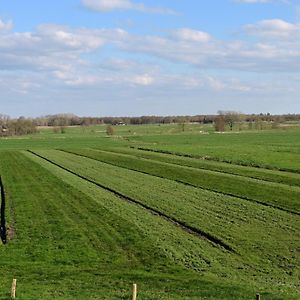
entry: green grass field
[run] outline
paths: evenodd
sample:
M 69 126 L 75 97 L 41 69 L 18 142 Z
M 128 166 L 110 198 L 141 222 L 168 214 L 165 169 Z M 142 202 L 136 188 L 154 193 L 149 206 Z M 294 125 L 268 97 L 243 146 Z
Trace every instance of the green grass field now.
M 188 124 L 182 133 L 177 125 L 115 126 L 115 136 L 107 137 L 104 126 L 66 128 L 65 134 L 56 133 L 49 129 L 41 129 L 39 134 L 18 138 L 0 139 L 0 173 L 5 191 L 7 244 L 0 244 L 0 300 L 10 299 L 10 286 L 13 278 L 17 278 L 17 299 L 131 299 L 131 283 L 138 283 L 138 299 L 254 299 L 258 291 L 263 299 L 300 299 L 300 247 L 300 129 L 296 128 L 222 134 L 215 134 L 209 125 Z

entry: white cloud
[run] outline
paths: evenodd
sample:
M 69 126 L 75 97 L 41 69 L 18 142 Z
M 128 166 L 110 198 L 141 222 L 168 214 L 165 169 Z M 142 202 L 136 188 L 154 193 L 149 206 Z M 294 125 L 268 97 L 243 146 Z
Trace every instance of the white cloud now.
M 71 69 L 67 71 L 54 71 L 53 74 L 55 78 L 67 85 L 72 86 L 91 86 L 97 83 L 98 81 L 98 77 L 87 74 L 79 74 L 74 70 Z
M 138 63 L 134 61 L 117 58 L 110 58 L 100 63 L 99 66 L 102 69 L 113 71 L 124 71 L 139 67 L 140 69 L 142 65 L 142 63 Z
M 80 56 L 99 49 L 109 42 L 120 41 L 126 36 L 126 32 L 120 29 L 101 29 L 97 30 L 87 29 L 72 29 L 65 26 L 51 25 L 43 25 L 38 27 L 35 32 L 11 32 L 0 35 L 0 68 L 3 70 L 10 70 L 49 71 L 49 72 L 68 69 L 71 65 L 78 66 L 84 65 L 88 62 Z
M 300 72 L 300 48 L 298 30 L 299 25 L 279 20 L 265 20 L 245 27 L 244 34 L 253 34 L 257 37 L 254 42 L 252 39 L 238 40 L 217 40 L 204 31 L 187 28 L 180 28 L 169 33 L 164 36 L 154 36 L 133 35 L 121 29 L 97 29 L 75 28 L 50 24 L 39 26 L 35 32 L 3 32 L 0 36 L 0 69 L 7 72 L 18 73 L 37 74 L 61 86 L 82 87 L 94 88 L 106 84 L 111 87 L 124 84 L 131 87 L 140 88 L 151 86 L 180 86 L 184 89 L 202 89 L 206 86 L 215 92 L 224 90 L 228 91 L 243 92 L 254 90 L 246 84 L 221 80 L 213 76 L 198 79 L 188 75 L 171 76 L 168 72 L 176 75 L 176 65 L 188 65 L 197 70 L 234 70 L 240 72 L 258 72 L 267 74 L 269 72 Z M 151 61 L 155 62 L 157 57 L 171 63 L 165 65 L 158 62 L 154 63 L 142 61 L 132 61 L 115 57 L 101 61 L 101 55 L 90 58 L 90 54 L 95 51 L 100 51 L 105 45 L 109 45 L 113 48 L 133 54 L 139 53 L 148 55 Z M 28 85 L 20 85 L 20 90 L 27 90 Z M 171 70 L 164 73 L 161 68 L 168 69 L 172 65 Z
M 154 79 L 153 77 L 148 74 L 142 74 L 144 75 L 139 75 L 133 78 L 132 79 L 131 81 L 135 84 L 144 86 L 148 86 L 153 84 L 155 80 Z
M 198 68 L 207 69 L 221 69 L 236 70 L 248 72 L 299 72 L 300 68 L 300 45 L 299 41 L 300 37 L 299 24 L 294 24 L 286 22 L 282 20 L 265 20 L 256 24 L 248 25 L 244 28 L 244 40 L 218 40 L 201 31 L 192 30 L 187 28 L 174 31 L 171 36 L 141 36 L 129 35 L 122 41 L 118 42 L 118 47 L 129 52 L 136 53 L 142 53 L 170 61 L 172 63 L 184 63 Z M 249 34 L 256 36 L 255 40 L 247 38 Z
M 199 42 L 208 42 L 211 38 L 209 34 L 205 32 L 195 30 L 188 28 L 182 28 L 173 32 L 173 35 L 177 38 L 184 41 Z
M 97 11 L 102 12 L 110 12 L 116 10 L 134 10 L 142 12 L 150 13 L 167 14 L 176 14 L 173 10 L 161 7 L 154 7 L 146 6 L 145 4 L 141 3 L 137 3 L 130 0 L 81 0 L 82 4 L 87 8 Z
M 0 19 L 0 31 L 3 30 L 11 30 L 13 27 L 13 23 L 12 21 L 8 21 L 6 22 Z
M 244 28 L 246 32 L 254 35 L 268 37 L 273 37 L 277 38 L 284 37 L 291 39 L 291 40 L 296 38 L 299 37 L 300 33 L 300 23 L 296 24 L 289 23 L 283 20 L 279 19 L 272 19 L 270 20 L 263 20 L 255 24 L 246 25 Z
M 106 12 L 116 10 L 128 10 L 141 8 L 140 5 L 135 4 L 128 0 L 82 0 L 82 4 L 87 7 L 94 10 Z
M 105 40 L 102 36 L 102 33 L 96 30 L 91 30 L 81 29 L 73 30 L 69 28 L 64 26 L 52 25 L 43 25 L 38 28 L 37 35 L 44 40 L 48 39 L 48 41 L 54 45 L 65 47 L 75 50 L 84 51 L 90 51 L 99 48 L 105 44 Z
M 39 105 L 40 109 L 58 109 L 48 103 L 56 103 L 59 111 L 64 109 L 60 104 L 66 103 L 65 109 L 72 107 L 74 99 L 78 99 L 78 103 L 82 103 L 82 112 L 87 105 L 83 102 L 96 104 L 90 111 L 95 114 L 116 113 L 115 111 L 100 111 L 98 103 L 106 100 L 109 108 L 112 101 L 119 101 L 115 108 L 123 112 L 131 112 L 131 105 L 121 103 L 132 101 L 133 105 L 139 103 L 143 106 L 141 113 L 160 113 L 161 103 L 167 102 L 165 113 L 172 113 L 172 102 L 181 105 L 180 114 L 193 98 L 195 103 L 192 107 L 197 107 L 197 101 L 202 101 L 201 107 L 205 107 L 206 99 L 221 99 L 216 105 L 215 111 L 222 108 L 220 104 L 225 98 L 238 100 L 249 98 L 249 109 L 252 109 L 253 99 L 272 99 L 268 103 L 268 109 L 275 98 L 286 99 L 291 98 L 296 104 L 300 90 L 299 86 L 300 62 L 300 24 L 278 19 L 273 19 L 245 25 L 238 40 L 230 39 L 223 40 L 215 38 L 200 28 L 180 28 L 158 35 L 133 34 L 120 28 L 106 29 L 75 28 L 52 24 L 42 25 L 30 32 L 18 32 L 9 30 L 14 26 L 11 21 L 5 22 L 0 19 L 0 97 L 8 100 L 1 104 L 2 110 L 9 106 L 10 101 L 24 103 L 24 112 L 27 108 L 26 100 L 36 99 L 35 105 Z M 139 6 L 132 1 L 110 1 L 106 10 L 114 10 L 118 4 L 118 9 L 131 9 L 148 11 L 149 7 Z M 154 111 L 147 110 L 147 103 L 156 103 Z M 123 2 L 131 5 L 120 7 Z M 135 102 L 135 98 L 146 100 Z M 105 47 L 109 45 L 110 55 Z M 132 57 L 136 58 L 131 60 L 123 57 Z M 254 75 L 250 72 L 259 72 Z

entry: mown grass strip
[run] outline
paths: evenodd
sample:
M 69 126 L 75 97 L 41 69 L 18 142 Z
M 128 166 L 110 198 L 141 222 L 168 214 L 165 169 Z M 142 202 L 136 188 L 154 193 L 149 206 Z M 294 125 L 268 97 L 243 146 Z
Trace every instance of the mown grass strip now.
M 236 257 L 240 257 L 243 261 L 244 270 L 267 274 L 271 273 L 283 282 L 298 282 L 297 271 L 299 264 L 296 254 L 299 243 L 299 217 L 271 207 L 263 207 L 252 202 L 215 193 L 180 184 L 168 179 L 164 179 L 111 165 L 95 160 L 56 150 L 41 150 L 37 153 L 81 175 L 106 186 L 139 201 L 191 226 L 199 228 L 216 236 L 237 251 L 238 255 L 232 255 Z M 46 165 L 52 165 L 44 160 Z M 192 237 L 187 235 L 187 240 Z M 224 250 L 219 247 L 215 249 Z M 119 201 L 121 205 L 124 201 Z
M 146 158 L 163 162 L 169 163 L 201 169 L 208 170 L 228 174 L 237 175 L 249 178 L 263 180 L 263 181 L 274 182 L 280 183 L 292 186 L 300 187 L 300 175 L 295 173 L 258 168 L 238 165 L 233 163 L 227 163 L 202 159 L 176 155 L 172 154 L 155 151 L 144 150 L 132 147 L 128 148 L 123 147 L 113 148 L 99 148 L 99 150 L 130 155 L 142 158 Z
M 154 214 L 160 216 L 189 233 L 200 238 L 205 238 L 210 242 L 218 246 L 222 247 L 228 251 L 235 253 L 235 250 L 230 246 L 225 243 L 221 240 L 214 236 L 209 233 L 203 231 L 198 228 L 193 227 L 170 216 L 152 207 L 135 199 L 106 186 L 88 178 L 77 173 L 41 155 L 34 152 L 34 151 L 29 150 L 27 151 L 37 156 L 64 170 L 80 178 L 93 184 L 110 192 L 124 200 L 131 202 L 140 206 Z
M 257 180 L 244 178 L 233 175 L 222 175 L 211 171 L 199 170 L 194 168 L 165 163 L 142 158 L 136 158 L 132 156 L 119 154 L 98 150 L 89 150 L 60 150 L 66 152 L 101 161 L 116 166 L 162 178 L 166 178 L 181 183 L 206 190 L 241 199 L 254 202 L 262 205 L 271 207 L 300 216 L 299 202 L 300 192 L 296 187 L 293 189 L 287 186 L 262 182 Z M 273 193 L 276 188 L 276 194 Z
M 13 197 L 16 213 L 18 234 L 9 247 L 0 247 L 1 280 L 0 285 L 0 299 L 7 299 L 7 289 L 10 285 L 12 276 L 18 276 L 21 286 L 19 297 L 23 299 L 129 299 L 129 288 L 132 282 L 138 282 L 141 287 L 139 296 L 143 299 L 172 299 L 177 300 L 210 296 L 216 299 L 245 299 L 256 292 L 256 288 L 250 287 L 248 279 L 240 280 L 241 271 L 232 266 L 232 258 L 239 266 L 241 258 L 213 245 L 205 240 L 188 234 L 162 218 L 153 215 L 139 206 L 119 199 L 111 193 L 92 184 L 27 152 L 2 154 L 0 164 L 7 193 L 8 204 Z M 228 275 L 226 283 L 216 275 L 211 279 L 211 274 L 224 274 Z M 218 259 L 223 263 L 216 266 Z M 208 272 L 207 281 L 203 276 Z M 203 291 L 203 286 L 211 291 Z
M 0 216 L 0 233 L 1 239 L 3 244 L 6 244 L 7 240 L 6 223 L 5 213 L 6 205 L 5 195 L 4 186 L 2 181 L 2 177 L 0 175 L 0 186 L 1 202 L 1 206 L 0 211 L 1 209 Z
M 186 153 L 173 151 L 159 149 L 155 149 L 143 147 L 133 147 L 136 149 L 146 151 L 173 155 L 181 157 L 184 157 L 197 159 L 201 159 L 209 161 L 221 162 L 229 164 L 247 167 L 250 167 L 260 169 L 275 170 L 284 172 L 288 172 L 298 174 L 300 174 L 300 170 L 288 168 L 281 167 L 277 167 L 270 165 L 264 164 L 264 165 L 256 163 L 248 163 L 244 161 L 234 161 L 218 157 L 206 156 Z

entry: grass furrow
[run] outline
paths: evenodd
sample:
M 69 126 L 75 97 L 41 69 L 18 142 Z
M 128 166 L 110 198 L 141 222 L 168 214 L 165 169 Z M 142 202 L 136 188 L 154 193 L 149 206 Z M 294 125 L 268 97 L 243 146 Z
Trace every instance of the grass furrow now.
M 11 278 L 18 279 L 17 298 L 25 300 L 38 299 L 79 299 L 130 299 L 132 282 L 138 283 L 138 298 L 172 300 L 191 299 L 244 300 L 254 298 L 258 291 L 265 300 L 299 299 L 300 246 L 299 191 L 300 186 L 299 129 L 231 132 L 227 134 L 215 134 L 211 125 L 187 124 L 182 132 L 176 125 L 115 126 L 115 135 L 106 138 L 106 125 L 65 128 L 63 133 L 55 133 L 49 128 L 31 136 L 0 139 L 0 173 L 5 191 L 5 221 L 8 242 L 4 246 L 0 241 L 0 299 L 10 299 Z M 235 250 L 230 252 L 216 242 L 221 242 Z M 46 160 L 25 150 L 30 149 L 47 158 Z M 53 150 L 59 147 L 75 154 Z
M 110 152 L 114 152 L 118 153 L 131 155 L 142 158 L 146 158 L 163 162 L 175 164 L 196 168 L 215 171 L 222 173 L 242 176 L 250 178 L 273 182 L 281 183 L 293 186 L 300 186 L 300 175 L 295 173 L 252 167 L 243 166 L 232 163 L 225 163 L 216 161 L 208 160 L 204 158 L 193 158 L 188 156 L 178 155 L 171 152 L 155 150 L 151 149 L 143 148 L 133 148 L 116 147 L 112 148 L 103 148 Z M 104 149 L 99 148 L 100 151 Z
M 90 179 L 56 163 L 53 161 L 34 152 L 29 150 L 30 153 L 37 156 L 62 169 L 76 176 L 110 192 L 119 197 L 123 200 L 136 204 L 140 206 L 153 214 L 157 215 L 174 224 L 182 229 L 187 232 L 195 236 L 199 236 L 200 238 L 204 238 L 212 243 L 217 246 L 217 245 L 222 247 L 228 251 L 235 252 L 232 248 L 221 240 L 214 236 L 198 228 L 194 228 L 174 218 L 167 215 L 162 212 L 147 205 L 133 198 L 127 196 L 121 193 L 114 189 L 108 187 Z
M 125 168 L 180 182 L 204 189 L 225 194 L 230 196 L 234 196 L 262 204 L 267 205 L 296 214 L 300 214 L 300 188 L 287 186 L 282 184 L 265 182 L 258 180 L 220 173 L 211 171 L 203 170 L 156 161 L 127 155 L 111 153 L 104 151 L 88 149 L 68 150 L 69 152 L 80 155 Z M 276 188 L 276 194 L 273 192 Z
M 211 233 L 236 249 L 246 264 L 263 273 L 272 272 L 282 278 L 288 276 L 290 281 L 296 276 L 299 264 L 299 256 L 290 253 L 296 253 L 299 242 L 299 230 L 300 226 L 298 217 L 269 207 L 262 207 L 256 204 L 239 199 L 220 195 L 213 193 L 182 185 L 166 179 L 162 179 L 113 166 L 90 159 L 59 151 L 38 151 L 39 154 L 62 166 L 67 168 L 80 175 L 119 192 L 167 215 L 175 218 L 188 225 Z
M 188 133 L 180 135 L 156 135 L 134 136 L 129 138 L 131 145 L 139 148 L 150 149 L 156 151 L 197 158 L 206 157 L 204 158 L 218 162 L 232 163 L 235 165 L 247 166 L 266 169 L 292 172 L 299 175 L 300 170 L 299 149 L 299 129 L 294 130 L 280 130 L 255 132 L 234 132 L 226 134 L 193 135 Z
M 217 300 L 221 294 L 226 300 L 236 296 L 244 299 L 254 291 L 242 287 L 244 283 L 236 281 L 238 266 L 243 263 L 237 256 L 233 257 L 203 240 L 187 234 L 165 220 L 131 204 L 121 201 L 115 196 L 65 171 L 61 172 L 46 165 L 35 158 L 17 153 L 4 154 L 5 161 L 0 161 L 0 167 L 3 171 L 9 200 L 13 197 L 16 214 L 16 234 L 6 247 L 0 247 L 1 261 L 0 272 L 4 280 L 1 281 L 0 297 L 5 297 L 6 277 L 16 276 L 19 281 L 19 294 L 21 299 L 36 299 L 40 297 L 45 299 L 125 299 L 129 296 L 131 281 L 137 281 L 146 288 L 139 293 L 143 299 L 152 299 L 157 296 L 163 299 L 190 299 L 188 286 L 203 284 L 207 286 L 207 292 L 201 292 L 195 289 L 195 297 L 204 297 L 215 288 L 219 292 L 213 292 Z M 218 274 L 225 272 L 231 264 L 230 279 L 232 285 L 238 285 L 235 292 L 226 291 L 226 282 L 223 286 L 218 284 Z M 165 285 L 165 291 L 155 283 L 162 281 Z M 199 277 L 198 272 L 208 273 L 207 278 Z M 214 281 L 210 281 L 210 276 L 216 277 Z M 154 284 L 146 289 L 150 281 Z M 191 280 L 182 281 L 183 277 Z M 87 291 L 83 286 L 89 287 Z

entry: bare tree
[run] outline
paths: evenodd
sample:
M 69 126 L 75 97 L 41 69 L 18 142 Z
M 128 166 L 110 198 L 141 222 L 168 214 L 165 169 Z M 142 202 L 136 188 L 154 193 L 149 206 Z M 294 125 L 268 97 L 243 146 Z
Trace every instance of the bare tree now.
M 108 125 L 106 129 L 106 131 L 107 135 L 111 136 L 114 135 L 115 131 L 112 125 Z
M 219 132 L 224 132 L 225 130 L 225 118 L 223 114 L 219 114 L 215 119 L 215 130 Z
M 223 115 L 225 120 L 225 125 L 226 123 L 229 127 L 231 132 L 233 129 L 234 125 L 242 120 L 242 118 L 243 114 L 239 112 L 231 111 L 218 111 L 219 115 Z

